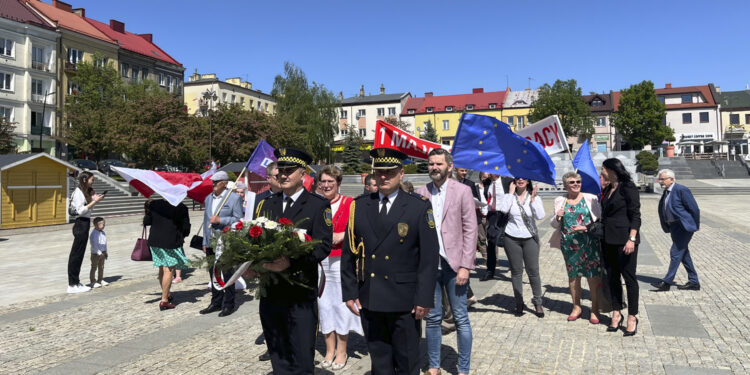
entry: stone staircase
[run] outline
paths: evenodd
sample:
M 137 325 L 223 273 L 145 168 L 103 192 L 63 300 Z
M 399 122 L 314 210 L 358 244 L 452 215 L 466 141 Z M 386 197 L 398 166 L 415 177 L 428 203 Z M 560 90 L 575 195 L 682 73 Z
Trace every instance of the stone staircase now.
M 723 170 L 724 174 L 723 173 L 724 178 L 730 179 L 737 178 L 746 178 L 750 177 L 748 170 L 745 165 L 744 162 L 737 160 L 732 161 L 728 160 L 719 160 L 715 162 L 719 168 Z
M 696 178 L 693 171 L 684 158 L 680 157 L 666 158 L 668 157 L 660 157 L 658 160 L 659 165 L 659 169 L 670 169 L 674 171 L 677 179 L 694 179 Z

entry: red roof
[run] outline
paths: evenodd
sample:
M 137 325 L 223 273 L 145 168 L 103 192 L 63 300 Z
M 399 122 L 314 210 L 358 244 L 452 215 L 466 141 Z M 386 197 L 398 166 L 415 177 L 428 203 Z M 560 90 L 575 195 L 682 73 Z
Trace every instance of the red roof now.
M 614 111 L 618 111 L 620 103 L 620 101 L 622 96 L 621 92 L 617 91 L 616 92 L 612 92 L 612 97 L 613 109 Z
M 110 20 L 110 25 L 88 18 L 85 19 L 98 30 L 112 39 L 118 42 L 120 48 L 134 52 L 172 64 L 181 66 L 182 64 L 178 62 L 148 39 L 151 39 L 151 34 L 145 34 L 141 35 L 130 33 L 124 29 L 124 24 L 114 20 Z
M 441 96 L 414 97 L 409 99 L 403 109 L 401 114 L 408 114 L 410 110 L 414 110 L 414 114 L 427 113 L 427 108 L 432 107 L 432 112 L 446 112 L 446 106 L 452 106 L 452 112 L 460 112 L 464 110 L 467 105 L 473 105 L 473 110 L 483 110 L 490 109 L 489 104 L 495 104 L 495 109 L 502 109 L 503 103 L 507 94 L 507 91 L 485 92 L 478 92 L 470 94 L 449 95 Z
M 58 26 L 84 35 L 110 43 L 116 44 L 116 42 L 90 24 L 82 17 L 77 14 L 72 12 L 72 7 L 68 4 L 55 0 L 54 5 L 45 3 L 38 0 L 27 0 L 27 3 L 51 20 Z
M 717 105 L 714 100 L 710 87 L 707 85 L 702 85 L 700 86 L 694 86 L 674 87 L 655 89 L 656 95 L 670 95 L 683 94 L 700 93 L 705 100 L 705 102 L 699 103 L 690 103 L 670 104 L 666 106 L 669 109 L 692 108 L 716 107 Z
M 17 22 L 31 24 L 54 30 L 45 20 L 29 9 L 19 0 L 0 0 L 0 18 L 10 19 Z

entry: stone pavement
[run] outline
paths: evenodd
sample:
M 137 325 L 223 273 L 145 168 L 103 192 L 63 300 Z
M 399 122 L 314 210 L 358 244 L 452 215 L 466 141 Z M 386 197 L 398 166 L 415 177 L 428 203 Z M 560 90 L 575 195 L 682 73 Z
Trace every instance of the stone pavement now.
M 661 232 L 656 211 L 659 195 L 642 195 L 643 226 L 638 269 L 641 291 L 638 335 L 630 338 L 604 331 L 609 319 L 594 327 L 585 319 L 567 323 L 566 318 L 571 308 L 563 259 L 557 250 L 542 247 L 540 262 L 546 317 L 541 320 L 529 312 L 518 318 L 509 312 L 514 306 L 506 258 L 501 250 L 499 256 L 501 276 L 497 281 L 478 282 L 484 270 L 472 273 L 472 284 L 480 302 L 469 311 L 474 337 L 471 366 L 473 374 L 558 373 L 648 373 L 661 374 L 750 373 L 750 315 L 748 311 L 750 277 L 746 271 L 750 266 L 750 227 L 747 223 L 750 196 L 698 196 L 703 215 L 701 230 L 694 236 L 691 248 L 702 286 L 700 292 L 672 291 L 656 294 L 649 283 L 664 275 L 668 261 L 669 236 Z M 208 303 L 207 276 L 198 270 L 172 288 L 178 308 L 162 312 L 158 311 L 159 289 L 152 264 L 129 261 L 129 253 L 140 231 L 139 217 L 110 219 L 107 231 L 112 254 L 105 267 L 105 278 L 112 282 L 109 286 L 78 295 L 65 295 L 67 257 L 72 239 L 69 225 L 10 232 L 0 230 L 0 285 L 4 286 L 0 301 L 0 374 L 36 373 L 51 374 L 105 374 L 164 373 L 187 374 L 270 374 L 270 363 L 256 360 L 265 349 L 252 290 L 238 294 L 238 312 L 225 318 L 197 314 Z M 349 363 L 342 373 L 367 374 L 370 364 L 363 338 L 353 334 L 349 346 Z M 443 373 L 457 374 L 456 335 L 443 336 L 442 361 Z M 539 223 L 543 245 L 552 233 L 545 221 Z M 319 336 L 316 359 L 321 361 L 324 344 Z M 678 271 L 677 283 L 687 282 L 684 270 Z M 89 264 L 85 260 L 81 275 L 86 281 Z M 545 208 L 550 216 L 552 199 L 545 198 Z M 523 292 L 528 304 L 531 294 L 527 283 Z M 590 302 L 586 299 L 583 318 L 588 318 Z M 194 224 L 200 220 L 200 212 L 192 212 Z M 319 369 L 315 373 L 326 374 L 331 372 Z

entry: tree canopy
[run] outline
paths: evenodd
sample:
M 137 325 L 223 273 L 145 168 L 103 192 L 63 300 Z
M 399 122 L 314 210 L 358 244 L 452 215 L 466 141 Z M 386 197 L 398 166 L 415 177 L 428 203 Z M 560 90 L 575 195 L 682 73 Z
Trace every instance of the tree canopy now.
M 15 125 L 7 120 L 4 116 L 0 116 L 0 154 L 14 153 L 17 149 L 17 145 L 13 139 L 13 134 L 15 127 Z
M 438 142 L 437 132 L 431 122 L 431 121 L 428 120 L 424 125 L 424 129 L 422 133 L 422 139 L 433 142 Z
M 538 98 L 533 104 L 533 108 L 529 116 L 529 122 L 535 122 L 551 115 L 558 115 L 562 126 L 566 136 L 575 136 L 585 139 L 589 139 L 595 131 L 593 124 L 593 120 L 589 106 L 585 102 L 582 97 L 582 90 L 577 84 L 576 80 L 572 79 L 564 81 L 558 79 L 552 86 L 546 83 L 539 88 L 539 93 Z
M 649 81 L 643 81 L 622 90 L 618 109 L 612 114 L 612 123 L 628 145 L 634 149 L 640 149 L 645 145 L 659 146 L 664 140 L 674 139 L 673 130 L 664 123 L 666 108 L 664 104 L 660 102 L 655 92 L 653 83 Z

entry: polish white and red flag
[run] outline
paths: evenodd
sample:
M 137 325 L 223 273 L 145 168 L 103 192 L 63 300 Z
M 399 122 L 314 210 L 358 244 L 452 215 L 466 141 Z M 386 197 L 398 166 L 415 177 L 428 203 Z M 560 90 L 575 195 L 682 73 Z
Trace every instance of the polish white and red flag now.
M 117 173 L 127 181 L 130 185 L 147 198 L 151 197 L 155 193 L 162 197 L 175 207 L 187 197 L 199 202 L 203 203 L 205 199 L 213 190 L 210 178 L 216 170 L 215 164 L 210 170 L 202 174 L 194 173 L 186 173 L 155 171 L 140 169 L 117 167 L 112 167 Z

